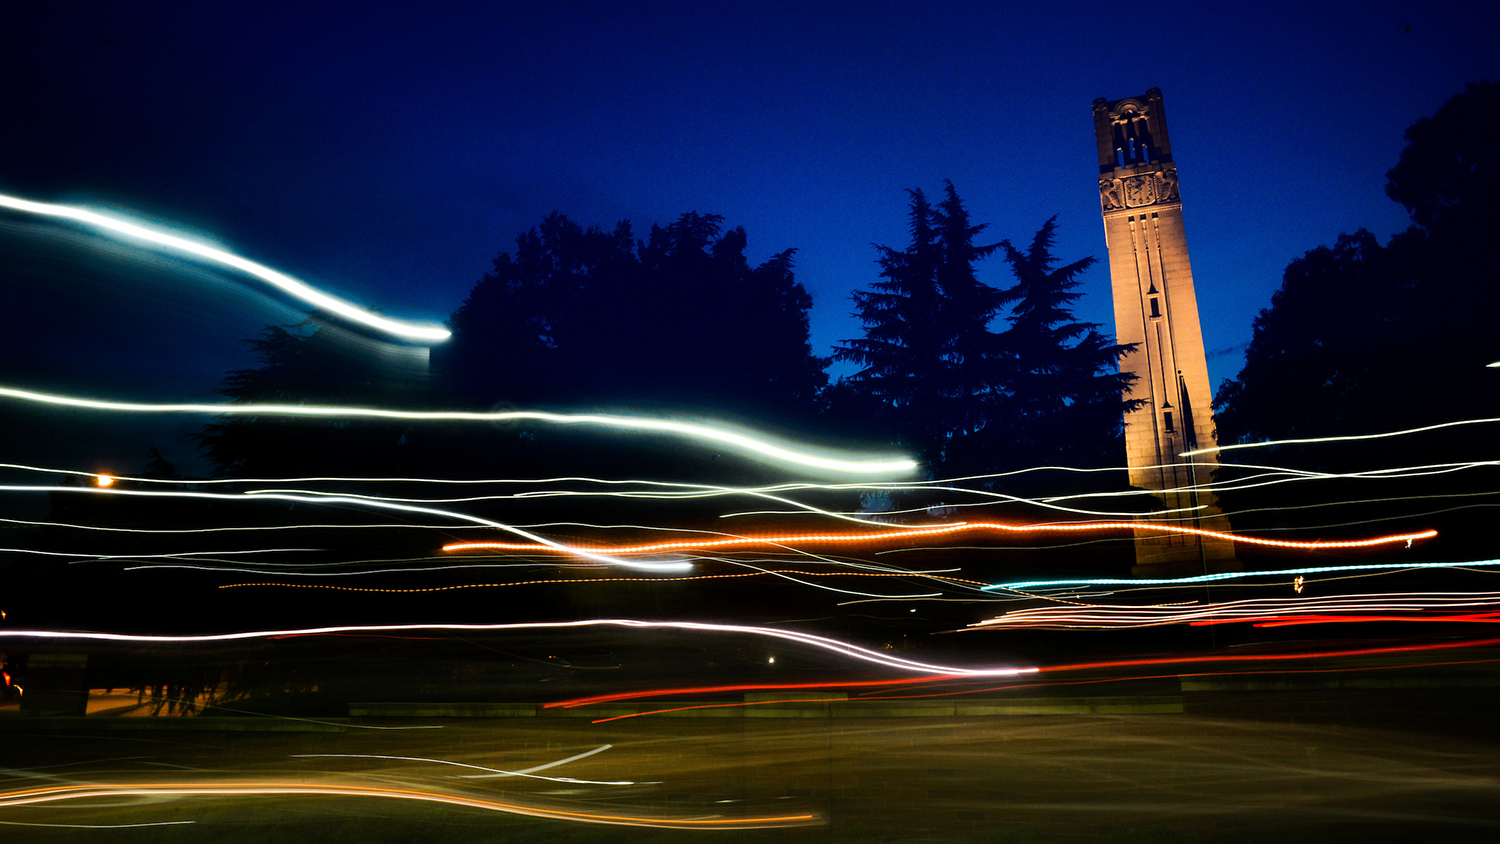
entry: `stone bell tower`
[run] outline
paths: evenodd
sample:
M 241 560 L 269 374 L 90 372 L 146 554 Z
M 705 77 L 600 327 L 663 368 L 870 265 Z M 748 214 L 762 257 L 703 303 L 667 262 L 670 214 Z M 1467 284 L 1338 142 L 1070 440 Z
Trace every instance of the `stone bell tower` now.
M 1145 400 L 1143 407 L 1124 415 L 1130 484 L 1153 492 L 1163 508 L 1146 520 L 1219 531 L 1229 530 L 1212 493 L 1204 491 L 1218 462 L 1217 450 L 1185 458 L 1182 452 L 1216 448 L 1210 386 L 1183 223 L 1178 179 L 1160 89 L 1152 88 L 1144 96 L 1113 101 L 1095 99 L 1093 112 L 1099 164 L 1098 179 L 1112 282 L 1117 343 L 1138 345 L 1122 362 L 1122 369 L 1137 376 L 1128 398 Z M 1135 574 L 1146 578 L 1240 569 L 1231 541 L 1137 531 Z

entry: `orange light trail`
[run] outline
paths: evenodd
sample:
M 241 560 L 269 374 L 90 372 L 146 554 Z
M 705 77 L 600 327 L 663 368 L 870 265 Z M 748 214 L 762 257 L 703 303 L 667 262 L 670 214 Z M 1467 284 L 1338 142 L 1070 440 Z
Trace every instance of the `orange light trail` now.
M 1028 525 L 985 522 L 973 522 L 870 533 L 813 533 L 684 540 L 623 546 L 570 545 L 569 548 L 616 555 L 639 555 L 681 550 L 726 548 L 759 545 L 793 546 L 801 544 L 842 544 L 890 541 L 918 537 L 929 537 L 981 531 L 1020 533 L 1101 531 L 1106 530 L 1136 530 L 1224 539 L 1245 544 L 1308 550 L 1361 548 L 1413 542 L 1437 537 L 1436 529 L 1357 540 L 1321 541 L 1274 540 L 1167 524 L 1127 522 L 1092 522 Z M 446 552 L 485 550 L 544 552 L 560 550 L 549 546 L 531 543 L 483 542 L 464 542 L 445 545 L 441 549 Z
M 280 795 L 337 796 L 396 799 L 441 804 L 550 819 L 603 824 L 668 828 L 744 829 L 816 824 L 822 820 L 810 813 L 740 818 L 652 817 L 570 811 L 412 789 L 341 785 L 234 783 L 217 784 L 167 783 L 85 784 L 0 792 L 0 807 L 11 807 L 96 797 L 181 796 L 255 796 Z

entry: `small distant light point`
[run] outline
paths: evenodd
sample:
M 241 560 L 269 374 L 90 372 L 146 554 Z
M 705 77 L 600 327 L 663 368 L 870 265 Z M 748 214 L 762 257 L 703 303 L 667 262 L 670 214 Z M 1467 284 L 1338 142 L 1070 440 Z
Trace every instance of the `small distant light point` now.
M 776 660 L 774 656 L 770 656 L 768 659 L 768 664 L 774 664 Z
M 100 474 L 96 476 L 96 483 L 99 488 L 106 488 L 112 486 L 115 482 L 114 478 L 105 474 Z

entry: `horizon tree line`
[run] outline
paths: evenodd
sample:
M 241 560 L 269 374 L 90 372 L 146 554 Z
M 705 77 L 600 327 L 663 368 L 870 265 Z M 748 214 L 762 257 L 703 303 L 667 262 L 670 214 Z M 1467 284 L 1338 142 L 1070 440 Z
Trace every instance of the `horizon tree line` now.
M 895 446 L 921 457 L 927 477 L 1014 469 L 1041 454 L 1051 461 L 1108 461 L 1121 434 L 1122 391 L 1129 382 L 1117 362 L 1128 350 L 1071 314 L 1090 257 L 1061 266 L 1051 252 L 1057 218 L 1048 219 L 1022 250 L 1009 241 L 975 244 L 987 225 L 975 225 L 951 181 L 935 206 L 920 189 L 909 191 L 911 242 L 903 249 L 877 245 L 878 281 L 852 295 L 864 336 L 843 341 L 830 359 L 813 354 L 807 325 L 812 299 L 795 276 L 795 249 L 786 249 L 753 267 L 744 254 L 749 239 L 743 227 L 726 229 L 720 215 L 689 212 L 637 239 L 628 220 L 611 231 L 582 226 L 557 211 L 517 237 L 514 251 L 502 251 L 449 320 L 452 340 L 433 350 L 430 381 L 399 386 L 349 340 L 349 330 L 314 315 L 299 326 L 273 326 L 248 343 L 260 365 L 228 374 L 218 391 L 234 402 L 321 402 L 596 409 L 610 407 L 683 412 L 780 429 L 787 434 Z M 197 434 L 200 449 L 219 475 L 278 475 L 315 462 L 329 469 L 373 471 L 542 468 L 583 447 L 576 436 L 532 425 L 477 431 L 438 426 L 222 417 Z M 1002 290 L 979 280 L 976 263 L 998 252 L 1004 255 L 1016 284 Z M 862 368 L 830 386 L 826 370 L 834 358 Z M 595 451 L 592 456 L 622 471 L 635 460 Z M 484 442 L 491 459 L 473 458 Z

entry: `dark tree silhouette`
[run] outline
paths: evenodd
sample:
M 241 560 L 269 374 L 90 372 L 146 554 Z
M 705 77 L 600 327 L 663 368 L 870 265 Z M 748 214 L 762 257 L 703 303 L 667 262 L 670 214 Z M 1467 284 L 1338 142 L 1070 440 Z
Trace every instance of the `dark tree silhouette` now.
M 1405 206 L 1416 225 L 1430 231 L 1456 227 L 1467 228 L 1470 222 L 1492 217 L 1495 199 L 1500 187 L 1500 85 L 1487 80 L 1470 84 L 1430 116 L 1418 120 L 1404 133 L 1408 144 L 1395 167 L 1387 173 L 1386 195 Z
M 1001 244 L 1017 283 L 1007 294 L 1015 303 L 1008 318 L 1011 326 L 998 339 L 1006 360 L 1007 392 L 1004 423 L 1012 453 L 1023 453 L 1028 464 L 1091 467 L 1117 465 L 1123 452 L 1123 413 L 1141 403 L 1139 399 L 1124 399 L 1136 377 L 1119 371 L 1119 361 L 1135 347 L 1116 344 L 1096 324 L 1077 321 L 1070 306 L 1081 297 L 1079 276 L 1097 261 L 1091 256 L 1061 266 L 1051 250 L 1055 242 L 1056 216 L 1046 221 L 1023 253 L 1008 240 Z
M 261 365 L 228 373 L 217 391 L 236 404 L 302 404 L 418 407 L 426 399 L 423 373 L 387 344 L 348 332 L 314 315 L 299 325 L 267 327 L 260 338 L 246 341 Z M 407 425 L 397 422 L 338 419 L 311 419 L 279 415 L 222 415 L 196 435 L 200 449 L 220 474 L 232 476 L 291 477 L 320 473 L 359 476 L 386 475 L 402 466 Z
M 1402 335 L 1400 324 L 1412 305 L 1410 278 L 1398 273 L 1396 261 L 1369 231 L 1361 230 L 1351 235 L 1341 235 L 1334 247 L 1320 246 L 1290 264 L 1270 306 L 1257 316 L 1245 364 L 1235 380 L 1224 379 L 1215 398 L 1216 420 L 1221 444 L 1266 439 L 1327 436 L 1331 433 L 1365 431 L 1373 420 L 1387 418 L 1392 425 L 1404 412 L 1385 387 L 1405 366 L 1402 361 L 1412 350 L 1403 342 L 1391 342 Z
M 1470 86 L 1406 132 L 1409 144 L 1388 176 L 1387 193 L 1408 208 L 1416 225 L 1381 246 L 1367 230 L 1341 236 L 1333 247 L 1319 246 L 1290 264 L 1269 308 L 1259 314 L 1243 368 L 1236 378 L 1222 381 L 1215 400 L 1221 442 L 1374 432 L 1462 419 L 1500 416 L 1497 371 L 1486 366 L 1500 359 L 1493 316 L 1500 311 L 1500 255 L 1491 242 L 1500 220 L 1494 198 L 1500 186 L 1500 86 L 1483 81 Z
M 1494 199 L 1500 158 L 1500 91 L 1492 83 L 1477 83 L 1410 128 L 1399 164 L 1388 173 L 1387 193 L 1408 208 L 1415 224 L 1382 246 L 1368 230 L 1341 235 L 1333 246 L 1317 246 L 1290 264 L 1270 306 L 1257 316 L 1245 365 L 1234 379 L 1223 380 L 1214 399 L 1220 443 L 1388 432 L 1462 420 L 1500 418 L 1500 371 L 1487 365 L 1500 360 L 1494 315 L 1500 312 L 1500 258 L 1491 242 L 1500 220 Z M 1490 553 L 1459 496 L 1494 493 L 1493 475 L 1472 470 L 1420 474 L 1379 481 L 1378 489 L 1344 487 L 1359 509 L 1339 515 L 1327 508 L 1325 486 L 1227 492 L 1220 496 L 1240 529 L 1298 526 L 1300 520 L 1345 518 L 1363 525 L 1388 518 L 1387 527 L 1438 528 L 1440 538 L 1426 550 L 1440 559 L 1460 559 Z M 1285 445 L 1256 451 L 1256 462 L 1329 472 L 1359 472 L 1487 459 L 1494 454 L 1494 425 L 1471 425 L 1397 437 L 1323 445 Z M 1411 503 L 1443 498 L 1446 506 L 1417 520 L 1409 519 Z
M 847 340 L 835 349 L 835 359 L 856 363 L 863 368 L 844 380 L 833 393 L 836 415 L 872 416 L 892 434 L 899 445 L 918 454 L 934 473 L 942 470 L 955 440 L 975 435 L 988 421 L 987 401 L 998 383 L 992 368 L 994 339 L 988 328 L 1006 299 L 1004 293 L 979 281 L 972 265 L 993 252 L 997 245 L 976 246 L 973 241 L 986 227 L 972 225 L 952 182 L 948 182 L 944 201 L 935 209 L 920 189 L 911 190 L 908 214 L 911 242 L 903 251 L 876 244 L 881 280 L 852 295 L 858 316 L 864 325 L 864 337 Z
M 1078 275 L 1095 262 L 1091 257 L 1060 267 L 1051 252 L 1056 218 L 1045 223 L 1024 253 L 1006 241 L 992 245 L 974 244 L 986 226 L 974 225 L 950 181 L 943 201 L 934 207 L 920 190 L 910 191 L 910 244 L 903 252 L 878 245 L 881 280 L 852 295 L 866 333 L 837 347 L 835 357 L 864 367 L 830 390 L 830 403 L 846 417 L 865 415 L 879 420 L 898 443 L 920 454 L 934 475 L 981 473 L 1051 463 L 1100 466 L 1119 461 L 1123 395 L 1131 377 L 1118 372 L 1118 359 L 1129 349 L 1114 344 L 1092 324 L 1076 322 L 1069 306 L 1080 297 Z M 979 281 L 974 263 L 1003 248 L 1018 283 L 1001 290 Z M 990 326 L 1013 303 L 1008 331 L 996 333 Z
M 515 253 L 502 253 L 451 319 L 454 337 L 442 354 L 442 371 L 471 402 L 558 407 L 667 407 L 707 415 L 735 415 L 797 424 L 813 416 L 826 361 L 811 354 L 807 317 L 812 301 L 793 273 L 794 250 L 785 250 L 753 269 L 744 254 L 749 239 L 742 227 L 722 232 L 722 216 L 688 213 L 666 227 L 654 226 L 645 242 L 634 241 L 628 222 L 609 233 L 581 226 L 556 212 L 518 239 Z
M 667 226 L 653 226 L 646 240 L 636 240 L 627 222 L 610 232 L 582 227 L 556 212 L 517 239 L 516 250 L 502 254 L 452 317 L 453 340 L 434 354 L 436 376 L 461 403 L 480 408 L 503 406 L 572 411 L 651 412 L 780 427 L 801 434 L 816 418 L 826 359 L 812 355 L 807 318 L 812 300 L 794 276 L 794 250 L 782 251 L 756 267 L 744 256 L 749 240 L 742 227 L 724 231 L 721 216 L 688 212 Z M 548 426 L 509 425 L 490 429 L 442 430 L 439 444 L 427 429 L 416 434 L 424 463 L 450 462 L 443 472 L 468 476 L 483 470 L 501 477 L 563 473 L 725 481 L 730 470 L 714 449 L 635 439 L 624 447 L 617 438 Z

